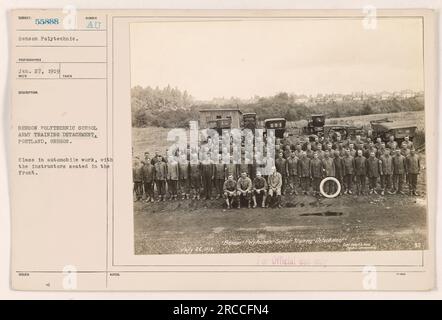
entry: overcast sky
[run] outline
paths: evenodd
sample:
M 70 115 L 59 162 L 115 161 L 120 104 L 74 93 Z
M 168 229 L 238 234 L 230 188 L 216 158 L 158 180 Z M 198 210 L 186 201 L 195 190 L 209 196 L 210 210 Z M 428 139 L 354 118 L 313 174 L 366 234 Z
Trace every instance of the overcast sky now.
M 131 65 L 132 85 L 165 87 L 169 84 L 182 90 L 186 90 L 197 99 L 210 99 L 214 97 L 232 97 L 249 98 L 255 95 L 268 96 L 283 91 L 298 94 L 337 93 L 393 91 L 408 89 L 423 90 L 423 45 L 421 20 L 417 18 L 393 18 L 389 19 L 378 19 L 376 30 L 365 30 L 360 20 L 345 19 L 266 21 L 226 21 L 208 22 L 136 23 L 131 25 Z

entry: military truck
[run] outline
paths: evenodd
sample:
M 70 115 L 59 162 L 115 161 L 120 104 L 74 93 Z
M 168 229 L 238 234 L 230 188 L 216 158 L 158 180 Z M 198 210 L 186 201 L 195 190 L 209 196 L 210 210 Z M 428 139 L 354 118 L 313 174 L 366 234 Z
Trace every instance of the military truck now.
M 417 127 L 416 122 L 404 121 L 394 121 L 387 119 L 383 119 L 370 122 L 372 129 L 372 137 L 375 139 L 379 137 L 386 142 L 390 139 L 390 136 L 394 136 L 395 140 L 400 144 L 404 139 L 407 135 L 412 141 L 414 137 Z
M 331 124 L 329 125 L 325 125 L 324 128 L 324 135 L 328 136 L 335 140 L 338 135 L 341 136 L 341 139 L 354 139 L 356 135 L 364 135 L 364 130 L 362 126 L 358 127 L 353 125 L 347 124 Z
M 264 120 L 264 127 L 267 133 L 268 128 L 269 129 L 274 129 L 275 131 L 275 137 L 278 138 L 283 138 L 286 130 L 286 119 L 284 118 L 272 118 Z
M 243 113 L 242 118 L 242 124 L 244 129 L 251 129 L 254 133 L 254 131 L 257 127 L 257 114 L 255 113 Z
M 311 119 L 308 119 L 308 123 L 306 127 L 304 127 L 304 133 L 307 134 L 311 134 L 322 135 L 324 132 L 325 119 L 325 115 L 321 114 L 313 114 L 315 115 L 311 115 Z

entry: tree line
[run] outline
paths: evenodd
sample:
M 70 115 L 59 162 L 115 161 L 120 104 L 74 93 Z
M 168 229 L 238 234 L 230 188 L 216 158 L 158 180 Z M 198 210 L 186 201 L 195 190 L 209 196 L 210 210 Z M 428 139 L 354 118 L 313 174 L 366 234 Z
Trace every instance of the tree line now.
M 290 121 L 296 121 L 306 119 L 312 114 L 320 113 L 332 118 L 383 113 L 390 113 L 410 111 L 419 111 L 424 109 L 424 102 L 423 97 L 403 98 L 405 99 L 393 98 L 384 100 L 334 101 L 323 103 L 309 104 L 296 102 L 296 97 L 284 92 L 268 97 L 257 97 L 247 100 L 242 100 L 237 98 L 223 99 L 214 99 L 210 101 L 197 101 L 186 91 L 181 91 L 177 88 L 172 88 L 168 86 L 164 88 L 156 88 L 135 86 L 131 91 L 132 127 L 143 127 L 152 126 L 169 128 L 176 127 L 187 127 L 190 120 L 198 120 L 198 110 L 212 108 L 238 108 L 243 112 L 256 112 L 258 120 L 277 117 L 283 117 Z

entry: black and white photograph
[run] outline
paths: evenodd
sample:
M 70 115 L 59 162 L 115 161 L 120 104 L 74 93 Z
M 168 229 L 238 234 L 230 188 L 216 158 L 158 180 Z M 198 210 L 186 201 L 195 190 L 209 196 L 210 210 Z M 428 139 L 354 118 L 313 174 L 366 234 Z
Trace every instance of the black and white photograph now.
M 373 20 L 332 16 L 320 17 L 189 20 L 172 23 L 152 22 L 130 24 L 130 62 L 132 137 L 132 162 L 134 233 L 134 251 L 136 255 L 379 251 L 426 250 L 428 244 L 425 130 L 424 40 L 423 19 L 419 17 L 379 17 Z

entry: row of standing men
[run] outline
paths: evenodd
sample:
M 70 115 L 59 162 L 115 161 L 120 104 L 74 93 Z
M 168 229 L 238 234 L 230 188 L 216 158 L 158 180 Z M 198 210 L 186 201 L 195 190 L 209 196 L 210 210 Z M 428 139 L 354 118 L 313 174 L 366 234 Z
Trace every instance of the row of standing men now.
M 355 149 L 355 143 L 351 142 L 342 148 L 327 145 L 324 150 L 321 144 L 307 146 L 304 150 L 297 145 L 284 148 L 284 152 L 280 152 L 274 162 L 274 171 L 279 174 L 281 178 L 280 195 L 284 195 L 288 191 L 296 195 L 299 189 L 306 194 L 312 189 L 314 195 L 319 194 L 319 183 L 325 177 L 334 177 L 341 183 L 342 189 L 341 193 L 353 194 L 355 185 L 358 196 L 365 194 L 366 182 L 368 178 L 369 193 L 379 193 L 383 195 L 387 192 L 391 194 L 404 193 L 404 183 L 408 183 L 409 195 L 417 195 L 417 178 L 421 169 L 420 159 L 412 144 L 402 144 L 400 148 L 386 148 L 384 142 L 375 148 L 371 142 Z M 157 152 L 153 158 L 147 151 L 143 160 L 135 159 L 133 173 L 135 199 L 139 200 L 143 198 L 147 201 L 154 201 L 155 197 L 154 189 L 156 189 L 159 201 L 165 201 L 167 191 L 171 200 L 178 199 L 179 195 L 184 199 L 198 199 L 202 196 L 207 199 L 212 199 L 213 188 L 216 190 L 216 198 L 226 197 L 225 183 L 231 178 L 238 185 L 242 174 L 251 180 L 249 191 L 253 195 L 255 180 L 265 164 L 258 165 L 254 162 L 250 164 L 226 164 L 205 162 L 205 163 L 190 164 L 168 161 Z M 327 183 L 324 190 L 328 193 L 333 193 L 336 186 L 332 183 Z M 270 188 L 269 177 L 260 173 L 260 177 L 266 182 L 266 191 Z

